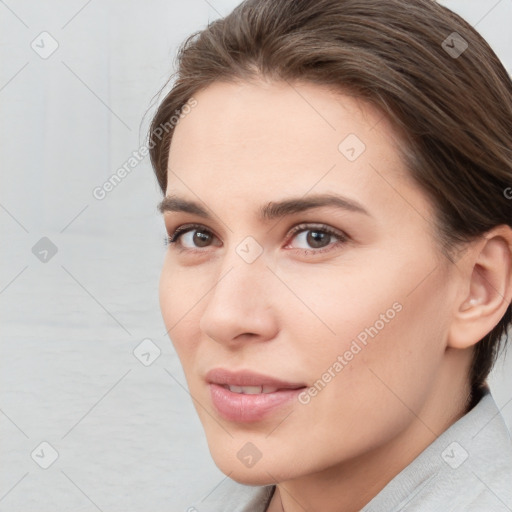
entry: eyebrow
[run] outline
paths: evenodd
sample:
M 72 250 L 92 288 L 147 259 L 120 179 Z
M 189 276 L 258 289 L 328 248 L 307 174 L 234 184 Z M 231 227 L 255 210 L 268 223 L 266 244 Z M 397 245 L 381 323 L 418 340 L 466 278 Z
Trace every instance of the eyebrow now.
M 259 219 L 262 221 L 268 221 L 307 211 L 312 209 L 331 206 L 345 210 L 363 214 L 371 217 L 371 215 L 361 204 L 354 200 L 339 195 L 331 194 L 322 194 L 303 197 L 285 199 L 277 202 L 270 202 L 260 208 L 258 212 Z M 158 211 L 162 214 L 169 212 L 183 212 L 197 215 L 206 219 L 213 220 L 213 216 L 199 203 L 177 196 L 166 196 L 157 206 Z

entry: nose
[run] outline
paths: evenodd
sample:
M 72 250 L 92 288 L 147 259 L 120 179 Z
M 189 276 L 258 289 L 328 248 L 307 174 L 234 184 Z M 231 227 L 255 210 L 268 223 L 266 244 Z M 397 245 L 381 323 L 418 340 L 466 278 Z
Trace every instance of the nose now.
M 263 255 L 255 262 L 247 263 L 235 253 L 224 259 L 221 273 L 205 298 L 207 302 L 199 323 L 200 329 L 205 335 L 217 342 L 234 347 L 244 342 L 258 342 L 267 341 L 274 338 L 278 331 L 278 324 L 275 309 L 272 302 L 277 296 L 272 290 L 272 279 L 276 281 L 275 277 L 267 267 Z

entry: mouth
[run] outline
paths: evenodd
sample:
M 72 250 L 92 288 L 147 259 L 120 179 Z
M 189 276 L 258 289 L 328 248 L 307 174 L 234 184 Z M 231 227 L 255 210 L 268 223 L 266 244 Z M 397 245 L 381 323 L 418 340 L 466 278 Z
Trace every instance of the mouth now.
M 298 389 L 306 386 L 306 384 L 301 382 L 295 382 L 287 381 L 260 373 L 246 370 L 242 371 L 233 371 L 222 368 L 216 368 L 208 372 L 205 378 L 207 382 L 230 388 L 234 392 L 251 394 L 262 393 L 270 393 L 278 390 L 287 389 Z
M 262 394 L 273 393 L 277 391 L 281 391 L 285 389 L 293 389 L 291 388 L 280 388 L 273 386 L 266 385 L 256 386 L 240 386 L 224 384 L 222 387 L 234 393 L 245 394 Z M 299 388 L 302 389 L 302 387 Z
M 206 381 L 209 387 L 211 400 L 215 409 L 223 418 L 233 422 L 240 423 L 260 421 L 286 406 L 290 407 L 294 398 L 307 386 L 303 383 L 286 381 L 262 374 L 248 371 L 233 372 L 225 369 L 214 369 L 206 374 Z

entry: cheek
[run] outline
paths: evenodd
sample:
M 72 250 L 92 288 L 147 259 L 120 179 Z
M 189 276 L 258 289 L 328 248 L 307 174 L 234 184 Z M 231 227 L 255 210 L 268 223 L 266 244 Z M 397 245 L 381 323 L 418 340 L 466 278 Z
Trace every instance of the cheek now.
M 391 325 L 400 319 L 403 298 L 390 272 L 381 272 L 377 264 L 369 265 L 359 264 L 349 261 L 344 261 L 341 265 L 334 267 L 316 268 L 294 275 L 289 275 L 282 277 L 294 292 L 294 296 L 282 297 L 286 301 L 288 310 L 282 312 L 287 316 L 281 322 L 298 334 L 293 338 L 301 343 L 300 350 L 309 356 L 313 355 L 315 359 L 307 361 L 309 367 L 315 362 L 316 372 L 339 355 L 350 349 L 352 342 L 356 340 L 362 348 L 370 346 L 370 340 L 380 337 L 389 330 Z
M 310 273 L 304 273 L 300 279 L 290 280 L 293 290 L 309 307 L 309 311 L 300 304 L 287 314 L 284 324 L 293 327 L 295 341 L 289 349 L 302 368 L 308 368 L 309 385 L 316 384 L 322 399 L 314 398 L 325 411 L 333 411 L 332 403 L 354 406 L 354 411 L 372 407 L 379 404 L 399 403 L 394 393 L 401 395 L 410 401 L 411 407 L 420 407 L 442 361 L 448 322 L 449 298 L 447 292 L 446 276 L 439 271 L 431 273 L 435 266 L 429 259 L 421 260 L 410 258 L 411 264 L 399 266 L 391 257 L 387 262 L 381 261 L 379 265 L 348 266 L 336 274 L 331 268 L 331 274 L 316 271 L 313 278 Z
M 192 354 L 196 351 L 197 339 L 193 334 L 198 328 L 198 319 L 194 317 L 194 309 L 198 304 L 201 296 L 199 287 L 192 284 L 193 276 L 190 272 L 186 274 L 170 262 L 168 255 L 161 271 L 159 283 L 159 300 L 162 317 L 168 334 L 184 368 L 188 368 Z

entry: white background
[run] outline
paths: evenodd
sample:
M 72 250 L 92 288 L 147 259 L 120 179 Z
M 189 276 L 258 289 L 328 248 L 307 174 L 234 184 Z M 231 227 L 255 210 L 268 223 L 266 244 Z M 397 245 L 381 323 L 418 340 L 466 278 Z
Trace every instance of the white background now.
M 171 72 L 177 46 L 187 35 L 205 26 L 208 21 L 228 13 L 238 2 L 225 0 L 73 1 L 53 0 L 46 2 L 6 0 L 0 3 L 0 151 L 1 158 L 0 219 L 2 242 L 0 276 L 1 335 L 0 376 L 0 512 L 94 511 L 179 511 L 208 493 L 225 477 L 213 464 L 181 370 L 160 315 L 157 292 L 158 280 L 164 253 L 163 224 L 155 209 L 160 193 L 147 157 L 101 202 L 91 194 L 143 144 L 152 100 Z M 462 15 L 484 35 L 508 69 L 512 71 L 512 0 L 464 0 L 444 2 Z M 512 427 L 512 357 L 507 363 L 500 362 L 492 374 L 491 387 L 508 425 Z M 161 356 L 147 368 L 133 356 L 134 347 L 148 337 L 161 349 Z M 60 456 L 50 468 L 42 470 L 30 456 L 43 440 L 51 444 Z M 30 46 L 43 30 L 49 32 L 60 46 L 48 59 L 42 59 Z M 46 264 L 35 257 L 31 248 L 43 237 L 48 237 L 59 250 Z

